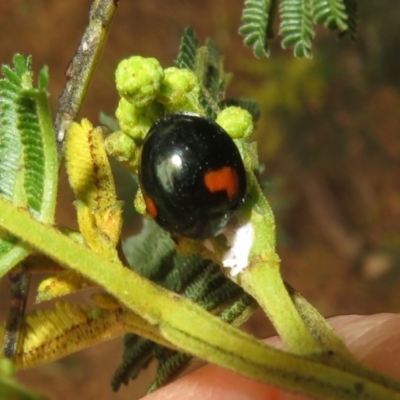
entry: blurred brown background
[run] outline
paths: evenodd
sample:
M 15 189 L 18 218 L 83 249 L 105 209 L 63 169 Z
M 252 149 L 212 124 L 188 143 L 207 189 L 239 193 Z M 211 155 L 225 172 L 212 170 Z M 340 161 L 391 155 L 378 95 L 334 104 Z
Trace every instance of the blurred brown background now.
M 263 171 L 263 185 L 277 216 L 279 250 L 285 279 L 327 316 L 343 313 L 399 312 L 400 308 L 400 174 L 400 60 L 398 26 L 400 18 L 400 3 L 394 0 L 373 0 L 361 3 L 359 36 L 355 44 L 347 38 L 338 41 L 335 35 L 318 28 L 313 60 L 294 60 L 290 51 L 279 50 L 279 36 L 273 41 L 271 59 L 255 60 L 237 32 L 240 22 L 242 0 L 169 0 L 149 0 L 138 2 L 121 0 L 116 19 L 82 113 L 96 123 L 100 110 L 112 114 L 117 102 L 117 95 L 113 85 L 113 73 L 119 60 L 133 54 L 157 57 L 166 68 L 175 58 L 184 25 L 192 25 L 202 43 L 206 37 L 213 37 L 226 57 L 225 68 L 235 74 L 228 94 L 257 98 L 261 106 L 262 116 L 258 124 L 257 134 Z M 65 80 L 64 73 L 77 47 L 86 23 L 90 1 L 14 0 L 0 3 L 0 63 L 10 63 L 14 52 L 32 54 L 35 71 L 46 63 L 50 69 L 51 102 L 54 112 Z M 19 373 L 24 383 L 55 399 L 135 399 L 144 390 L 134 383 L 115 394 L 110 391 L 109 379 L 120 359 L 120 343 L 118 339 L 31 371 Z M 63 176 L 60 192 L 58 220 L 61 225 L 74 226 L 74 214 L 71 196 Z M 0 283 L 2 320 L 8 308 L 7 281 Z M 133 193 L 122 192 L 127 207 L 128 231 L 133 217 L 130 208 Z

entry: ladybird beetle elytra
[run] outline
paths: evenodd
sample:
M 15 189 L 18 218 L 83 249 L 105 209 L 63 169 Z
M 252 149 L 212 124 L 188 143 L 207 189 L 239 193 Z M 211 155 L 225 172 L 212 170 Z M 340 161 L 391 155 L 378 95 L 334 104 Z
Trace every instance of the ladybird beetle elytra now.
M 243 204 L 246 193 L 246 173 L 240 154 L 234 142 L 225 130 L 212 120 L 193 113 L 181 112 L 168 115 L 160 119 L 152 126 L 144 140 L 141 152 L 139 171 L 139 181 L 144 197 L 147 211 L 162 228 L 174 234 L 196 239 L 203 239 L 215 236 L 222 232 L 233 213 Z
M 213 170 L 209 171 L 204 174 L 204 182 L 208 190 L 213 193 L 218 191 L 225 190 L 230 200 L 234 197 L 237 193 L 239 186 L 237 173 L 233 168 L 225 166 L 217 170 Z

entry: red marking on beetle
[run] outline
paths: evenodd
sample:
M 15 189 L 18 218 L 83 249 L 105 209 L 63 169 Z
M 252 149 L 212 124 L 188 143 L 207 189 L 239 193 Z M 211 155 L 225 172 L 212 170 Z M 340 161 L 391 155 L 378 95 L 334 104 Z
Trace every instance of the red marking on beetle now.
M 234 198 L 238 192 L 239 182 L 237 173 L 235 169 L 229 166 L 225 166 L 217 170 L 212 170 L 204 174 L 204 181 L 205 185 L 210 192 L 225 191 L 230 199 Z
M 146 196 L 144 198 L 147 212 L 149 213 L 151 217 L 155 218 L 157 216 L 158 212 L 157 208 L 154 202 L 150 197 Z

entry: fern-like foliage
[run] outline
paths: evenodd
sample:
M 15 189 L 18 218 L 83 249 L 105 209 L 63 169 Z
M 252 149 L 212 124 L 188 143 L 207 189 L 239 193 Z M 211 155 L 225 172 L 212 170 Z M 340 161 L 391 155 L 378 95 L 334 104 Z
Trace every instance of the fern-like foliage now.
M 178 55 L 174 63 L 177 67 L 190 69 L 195 73 L 201 84 L 200 102 L 205 111 L 207 116 L 214 119 L 220 110 L 225 107 L 233 105 L 238 106 L 249 111 L 255 121 L 259 118 L 260 112 L 259 105 L 254 99 L 240 98 L 225 98 L 225 91 L 229 75 L 224 72 L 222 60 L 218 47 L 211 39 L 207 39 L 205 46 L 199 46 L 197 38 L 195 33 L 191 27 L 186 27 L 182 36 L 180 45 Z
M 225 91 L 226 81 L 219 50 L 214 41 L 210 39 L 207 39 L 206 44 L 198 49 L 195 71 L 203 87 L 200 99 L 202 105 L 210 118 L 215 118 L 217 114 L 223 106 L 223 102 Z
M 312 20 L 312 4 L 313 0 L 282 0 L 280 4 L 280 9 L 281 21 L 279 34 L 283 37 L 281 44 L 283 48 L 293 47 L 294 55 L 297 57 L 311 57 L 311 52 L 312 40 L 314 36 L 314 30 Z
M 52 124 L 47 102 L 47 94 L 48 72 L 46 67 L 39 72 L 38 87 L 33 87 L 31 67 L 31 58 L 16 54 L 14 58 L 14 68 L 4 65 L 2 69 L 3 77 L 0 81 L 0 194 L 21 206 L 28 207 L 32 213 L 49 221 L 53 219 L 54 199 L 50 205 L 47 201 L 46 185 L 50 185 L 47 189 L 54 190 L 57 177 L 57 159 L 54 152 L 55 147 L 54 136 L 51 128 Z M 40 214 L 46 214 L 45 218 Z M 53 198 L 55 193 L 51 193 Z M 47 210 L 48 206 L 51 210 Z
M 201 85 L 200 102 L 209 118 L 215 119 L 216 116 L 224 106 L 225 87 L 227 81 L 225 72 L 224 72 L 222 59 L 218 48 L 213 40 L 207 38 L 205 45 L 197 47 L 195 58 L 193 59 L 194 65 L 192 70 L 194 71 Z M 192 46 L 189 50 L 190 52 L 184 57 L 188 58 L 192 58 L 193 46 L 198 42 L 195 34 L 191 28 L 188 28 L 182 38 L 182 43 L 185 43 L 185 36 L 186 34 L 190 35 Z
M 186 68 L 193 71 L 196 65 L 196 58 L 198 46 L 198 41 L 195 33 L 192 28 L 189 26 L 184 29 L 177 57 L 174 62 L 175 66 L 179 68 Z
M 314 24 L 323 24 L 327 30 L 337 30 L 342 37 L 347 32 L 353 40 L 357 30 L 357 12 L 358 0 L 250 0 L 246 0 L 242 16 L 242 24 L 239 30 L 240 34 L 244 35 L 244 42 L 246 46 L 251 46 L 256 57 L 269 56 L 267 40 L 273 37 L 273 23 L 276 7 L 279 1 L 280 19 L 279 33 L 283 36 L 281 44 L 283 48 L 293 47 L 294 55 L 298 57 L 311 57 L 311 50 L 314 33 Z
M 343 0 L 313 0 L 314 4 L 313 9 L 313 16 L 316 23 L 320 23 L 324 25 L 326 29 L 333 30 L 339 30 L 340 32 L 344 32 L 348 30 L 348 25 L 347 21 L 348 17 L 346 12 L 346 8 Z
M 245 45 L 252 47 L 255 56 L 261 58 L 270 54 L 269 48 L 267 44 L 267 39 L 268 25 L 271 19 L 270 14 L 272 0 L 246 0 L 244 6 L 242 17 L 242 24 L 238 32 L 245 37 L 244 40 Z
M 52 222 L 54 217 L 56 192 L 58 173 L 58 164 L 55 141 L 52 129 L 52 123 L 47 100 L 47 92 L 48 72 L 46 68 L 42 69 L 40 73 L 37 87 L 33 86 L 31 67 L 31 58 L 16 54 L 13 59 L 13 67 L 4 65 L 1 70 L 3 77 L 0 81 L 0 195 L 20 206 L 26 208 L 39 219 L 48 222 Z M 26 246 L 18 246 L 16 240 L 8 236 L 3 236 L 0 240 L 0 277 L 28 255 L 29 251 Z
M 156 345 L 154 350 L 155 356 L 159 364 L 157 370 L 157 375 L 155 379 L 151 385 L 148 391 L 149 393 L 154 391 L 169 382 L 177 376 L 188 363 L 192 358 L 192 357 L 186 354 L 173 351 L 166 355 L 163 350 L 162 346 Z
M 196 35 L 192 28 L 189 26 L 186 27 L 182 36 L 178 55 L 174 63 L 178 68 L 186 68 L 193 71 L 196 75 L 201 85 L 200 102 L 206 113 L 211 118 L 215 118 L 216 114 L 220 111 L 221 105 L 221 93 L 223 93 L 225 83 L 223 77 L 219 52 L 212 40 L 208 40 L 205 46 L 199 47 Z
M 18 129 L 19 118 L 17 101 L 20 95 L 21 87 L 21 77 L 29 71 L 30 63 L 29 58 L 23 60 L 18 58 L 15 61 L 15 70 L 6 65 L 2 66 L 2 71 L 3 77 L 0 81 L 0 193 L 9 200 L 13 200 L 15 187 L 22 154 L 22 145 L 20 141 Z
M 194 301 L 207 310 L 213 312 L 226 322 L 233 323 L 238 320 L 242 322 L 256 306 L 255 301 L 238 286 L 223 275 L 218 265 L 197 255 L 184 256 L 176 253 L 173 242 L 169 235 L 153 222 L 145 221 L 141 234 L 127 240 L 124 244 L 125 253 L 130 264 L 133 269 L 156 282 L 162 286 Z M 127 384 L 129 379 L 136 378 L 141 370 L 147 366 L 151 360 L 155 359 L 159 362 L 156 376 L 149 390 L 154 390 L 174 379 L 186 366 L 192 358 L 188 355 L 174 351 L 133 334 L 129 334 L 125 336 L 123 360 L 113 377 L 111 384 L 114 390 L 118 390 L 122 383 Z M 148 265 L 149 269 L 143 267 Z
M 16 54 L 13 59 L 13 67 L 4 65 L 1 70 L 3 77 L 0 81 L 0 195 L 11 201 L 18 206 L 28 209 L 37 219 L 45 222 L 52 223 L 54 219 L 58 173 L 58 160 L 47 96 L 48 70 L 44 67 L 39 74 L 38 85 L 34 88 L 31 67 L 31 58 Z M 18 344 L 25 303 L 28 295 L 29 277 L 22 267 L 14 276 L 11 286 L 11 293 L 14 301 L 8 316 L 6 328 L 7 332 L 3 344 L 3 353 L 12 359 L 15 355 Z M 10 235 L 1 233 L 0 240 L 0 277 L 27 258 L 32 251 L 28 246 Z
M 40 213 L 43 195 L 45 179 L 45 161 L 44 150 L 42 144 L 39 120 L 36 110 L 36 106 L 34 100 L 30 98 L 21 97 L 18 102 L 18 113 L 25 117 L 19 121 L 18 129 L 19 129 L 21 141 L 23 149 L 23 155 L 25 170 L 24 186 L 27 198 L 29 208 L 37 215 Z M 32 136 L 32 132 L 40 133 Z

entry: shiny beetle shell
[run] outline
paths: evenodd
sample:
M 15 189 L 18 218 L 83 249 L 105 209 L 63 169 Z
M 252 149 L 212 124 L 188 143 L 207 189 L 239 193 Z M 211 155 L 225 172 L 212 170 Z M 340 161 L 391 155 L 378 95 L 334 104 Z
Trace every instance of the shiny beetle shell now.
M 193 113 L 174 113 L 158 120 L 149 131 L 143 143 L 139 172 L 139 179 L 148 212 L 162 228 L 174 234 L 196 239 L 203 239 L 215 236 L 222 232 L 233 213 L 243 204 L 246 193 L 246 173 L 240 154 L 234 142 L 224 129 L 212 120 Z

